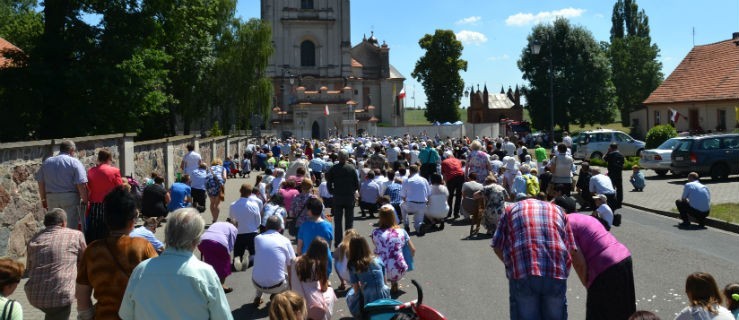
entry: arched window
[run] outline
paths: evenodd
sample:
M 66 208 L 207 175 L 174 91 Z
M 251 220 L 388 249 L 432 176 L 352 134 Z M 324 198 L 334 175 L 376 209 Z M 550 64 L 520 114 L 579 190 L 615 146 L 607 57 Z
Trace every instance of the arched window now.
M 301 9 L 313 9 L 314 7 L 314 1 L 312 0 L 301 0 Z
M 300 47 L 301 57 L 301 66 L 305 66 L 310 67 L 315 66 L 315 44 L 308 40 L 306 40 L 301 43 Z

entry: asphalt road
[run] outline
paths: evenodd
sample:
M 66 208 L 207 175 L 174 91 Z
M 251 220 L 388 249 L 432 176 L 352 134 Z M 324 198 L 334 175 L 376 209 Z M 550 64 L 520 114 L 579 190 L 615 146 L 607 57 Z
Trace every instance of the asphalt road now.
M 684 292 L 684 281 L 689 273 L 700 271 L 711 273 L 721 287 L 731 281 L 739 281 L 739 235 L 712 229 L 681 230 L 677 228 L 677 220 L 627 208 L 618 211 L 623 214 L 623 225 L 613 229 L 614 234 L 632 251 L 635 271 L 637 309 L 654 311 L 663 319 L 672 319 L 687 303 Z M 495 256 L 489 246 L 490 238 L 467 239 L 469 227 L 465 225 L 447 225 L 446 230 L 429 233 L 421 238 L 411 236 L 417 248 L 416 258 L 416 270 L 409 273 L 401 283 L 401 294 L 397 300 L 408 301 L 416 298 L 416 293 L 409 280 L 414 278 L 422 284 L 424 291 L 424 303 L 437 309 L 451 319 L 508 319 L 508 287 L 503 265 Z M 258 310 L 252 304 L 254 292 L 250 279 L 251 269 L 231 275 L 226 282 L 236 290 L 227 296 L 236 319 L 268 319 L 267 306 L 263 303 Z M 568 284 L 568 310 L 570 319 L 584 319 L 586 292 L 573 271 Z M 344 298 L 340 298 L 335 307 L 335 319 L 350 319 Z M 364 235 L 368 235 L 372 229 L 370 220 L 355 221 L 355 227 Z M 338 287 L 338 277 L 333 273 L 331 278 L 334 288 Z

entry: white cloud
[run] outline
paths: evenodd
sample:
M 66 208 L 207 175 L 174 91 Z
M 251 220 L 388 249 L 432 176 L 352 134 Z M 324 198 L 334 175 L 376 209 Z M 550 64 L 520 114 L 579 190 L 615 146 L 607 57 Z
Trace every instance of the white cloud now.
M 463 25 L 467 24 L 472 25 L 476 25 L 481 19 L 481 17 L 479 16 L 469 16 L 471 17 L 464 18 L 454 23 L 457 25 Z
M 582 16 L 581 15 L 587 10 L 583 9 L 569 7 L 563 9 L 551 11 L 545 11 L 534 14 L 530 13 L 518 13 L 510 16 L 505 20 L 507 26 L 523 26 L 551 21 L 558 17 L 571 18 Z
M 605 18 L 604 14 L 598 13 L 594 15 L 596 18 L 601 19 Z
M 505 54 L 498 56 L 492 56 L 487 58 L 487 60 L 492 61 L 508 60 L 510 58 L 509 55 Z
M 488 41 L 488 38 L 483 34 L 479 32 L 466 30 L 462 30 L 456 34 L 457 39 L 463 43 L 468 44 L 479 45 Z

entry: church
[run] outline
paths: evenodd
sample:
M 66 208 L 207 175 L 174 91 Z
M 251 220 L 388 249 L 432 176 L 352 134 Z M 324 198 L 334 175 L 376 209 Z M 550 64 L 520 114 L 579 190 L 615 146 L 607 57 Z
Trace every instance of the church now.
M 404 116 L 402 97 L 405 77 L 390 64 L 390 47 L 384 42 L 380 42 L 372 32 L 353 47 L 351 43 L 350 0 L 261 0 L 261 19 L 271 25 L 274 50 L 267 69 L 267 75 L 273 82 L 275 95 L 270 122 L 279 136 L 322 139 L 332 136 L 375 134 L 378 124 L 385 126 L 404 126 Z

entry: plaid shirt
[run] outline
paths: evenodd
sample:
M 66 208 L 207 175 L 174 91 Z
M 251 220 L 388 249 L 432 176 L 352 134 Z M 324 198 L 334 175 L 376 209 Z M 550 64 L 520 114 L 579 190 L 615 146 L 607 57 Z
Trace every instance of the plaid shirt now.
M 389 196 L 391 201 L 389 202 L 392 204 L 398 204 L 402 203 L 402 199 L 400 195 L 401 187 L 403 187 L 399 184 L 394 182 L 390 182 L 392 183 L 388 184 L 384 194 Z
M 514 204 L 501 216 L 498 226 L 491 242 L 492 247 L 502 250 L 507 277 L 511 279 L 521 279 L 530 276 L 538 276 L 557 279 L 567 279 L 571 263 L 570 251 L 577 249 L 573 234 L 564 211 L 555 205 L 550 203 L 532 199 L 528 199 Z
M 75 300 L 75 280 L 77 276 L 77 264 L 81 259 L 86 248 L 86 244 L 83 234 L 79 231 L 58 226 L 47 228 L 41 231 L 30 240 L 27 251 L 28 274 L 29 279 L 25 286 L 25 290 L 29 301 L 36 308 L 47 308 L 60 307 L 72 304 Z

